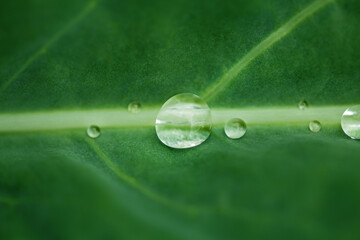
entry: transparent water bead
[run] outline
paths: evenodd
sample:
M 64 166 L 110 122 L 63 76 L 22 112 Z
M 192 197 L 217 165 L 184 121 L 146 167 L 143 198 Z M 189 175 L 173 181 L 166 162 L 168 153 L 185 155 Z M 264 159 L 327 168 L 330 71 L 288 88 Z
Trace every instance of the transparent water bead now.
M 95 125 L 92 125 L 88 127 L 87 131 L 87 135 L 92 138 L 96 138 L 100 136 L 101 132 L 99 127 Z
M 298 106 L 300 110 L 304 110 L 308 108 L 308 104 L 307 101 L 303 100 L 299 102 L 298 105 Z
M 242 119 L 238 118 L 234 118 L 227 121 L 224 128 L 225 133 L 229 138 L 234 139 L 238 139 L 245 135 L 246 131 L 246 124 Z
M 140 112 L 141 110 L 141 104 L 138 102 L 131 102 L 128 106 L 128 110 L 130 113 L 134 113 L 135 114 Z
M 321 123 L 319 121 L 315 120 L 313 122 L 312 120 L 309 124 L 309 127 L 310 131 L 316 133 L 320 131 L 321 129 Z
M 205 141 L 210 135 L 212 125 L 211 112 L 206 102 L 196 95 L 189 93 L 183 93 L 174 96 L 165 102 L 157 116 L 155 127 L 158 138 L 166 145 L 173 148 L 179 148 L 179 149 L 195 147 Z
M 341 118 L 341 125 L 344 132 L 346 134 L 351 138 L 354 139 L 360 139 L 360 105 L 356 105 L 349 108 L 344 112 Z

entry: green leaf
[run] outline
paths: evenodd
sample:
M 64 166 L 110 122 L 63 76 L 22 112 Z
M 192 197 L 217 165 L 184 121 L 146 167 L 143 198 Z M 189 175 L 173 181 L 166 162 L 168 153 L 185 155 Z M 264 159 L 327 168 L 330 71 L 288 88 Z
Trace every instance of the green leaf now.
M 194 0 L 162 1 L 68 0 L 60 1 L 4 1 L 0 10 L 0 239 L 358 239 L 360 219 L 359 141 L 349 139 L 340 128 L 340 117 L 347 107 L 360 103 L 360 3 L 355 0 L 246 1 Z M 205 98 L 212 110 L 214 126 L 210 138 L 198 147 L 182 150 L 168 148 L 157 139 L 154 127 L 157 112 L 167 99 L 180 92 L 190 92 Z M 248 127 L 246 135 L 239 140 L 228 139 L 223 132 L 223 124 L 234 116 L 246 120 Z M 93 124 L 101 126 L 101 137 L 94 139 L 85 136 L 87 127 Z M 308 122 L 319 119 L 323 128 L 318 134 L 308 131 Z M 128 104 L 135 100 L 143 105 L 140 113 L 132 114 L 127 111 Z M 296 106 L 301 99 L 309 102 L 309 108 L 301 111 Z

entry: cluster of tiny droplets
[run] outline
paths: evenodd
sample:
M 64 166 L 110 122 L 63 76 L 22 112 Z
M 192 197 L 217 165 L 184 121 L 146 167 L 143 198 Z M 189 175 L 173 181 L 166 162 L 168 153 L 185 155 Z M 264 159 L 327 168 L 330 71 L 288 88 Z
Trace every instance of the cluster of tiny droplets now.
M 90 125 L 87 130 L 86 132 L 89 137 L 92 138 L 98 138 L 101 134 L 101 130 L 99 126 L 95 125 Z M 131 102 L 128 106 L 128 111 L 129 113 L 136 114 L 140 112 L 141 110 L 141 104 L 138 102 Z

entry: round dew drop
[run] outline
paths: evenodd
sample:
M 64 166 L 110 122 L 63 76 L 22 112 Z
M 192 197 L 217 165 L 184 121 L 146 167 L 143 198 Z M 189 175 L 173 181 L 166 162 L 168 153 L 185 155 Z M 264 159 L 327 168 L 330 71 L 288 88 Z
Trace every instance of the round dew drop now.
M 246 131 L 246 124 L 242 119 L 236 118 L 234 118 L 227 121 L 224 128 L 225 133 L 227 136 L 228 137 L 232 139 L 238 139 L 245 135 Z
M 360 139 L 360 105 L 356 105 L 347 109 L 343 114 L 341 118 L 341 125 L 344 132 L 348 136 L 353 139 Z
M 141 104 L 138 102 L 131 102 L 128 106 L 128 110 L 130 113 L 134 113 L 135 114 L 140 112 L 141 110 Z
M 183 93 L 174 96 L 167 100 L 162 107 L 159 112 L 156 119 L 155 127 L 157 135 L 161 142 L 170 147 L 181 149 L 194 147 L 204 142 L 209 136 L 211 132 L 212 122 L 210 109 L 204 100 L 203 100 L 197 95 L 189 93 Z
M 300 110 L 304 110 L 308 108 L 308 104 L 307 101 L 303 100 L 299 102 L 298 105 L 298 106 Z
M 309 124 L 309 127 L 310 131 L 316 133 L 320 131 L 321 129 L 321 123 L 319 121 L 315 120 L 313 122 L 312 120 Z
M 91 138 L 96 138 L 100 136 L 101 132 L 99 127 L 95 125 L 92 125 L 88 127 L 87 131 L 87 135 Z

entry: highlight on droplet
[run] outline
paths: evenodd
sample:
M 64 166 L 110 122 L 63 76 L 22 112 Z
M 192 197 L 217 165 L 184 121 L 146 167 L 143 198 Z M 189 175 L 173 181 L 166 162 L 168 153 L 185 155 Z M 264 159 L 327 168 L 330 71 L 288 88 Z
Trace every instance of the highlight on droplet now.
M 141 104 L 138 102 L 131 102 L 130 104 L 129 102 L 128 108 L 128 112 L 135 114 L 140 112 L 141 110 Z
M 320 122 L 316 120 L 314 120 L 309 123 L 309 127 L 310 131 L 316 133 L 320 131 L 322 127 Z
M 353 139 L 360 139 L 360 105 L 356 105 L 348 108 L 343 114 L 341 118 L 341 125 L 344 132 L 348 136 Z
M 227 136 L 228 137 L 232 139 L 238 139 L 244 136 L 246 132 L 246 124 L 242 119 L 238 118 L 235 118 L 228 120 L 225 125 L 224 128 L 225 133 Z
M 96 138 L 100 136 L 101 132 L 100 127 L 99 127 L 95 125 L 92 125 L 88 127 L 87 131 L 87 135 L 91 138 Z
M 164 103 L 157 116 L 155 126 L 157 135 L 161 142 L 170 147 L 182 149 L 194 147 L 204 142 L 209 137 L 212 126 L 212 122 L 210 109 L 204 100 L 203 100 L 197 95 L 190 93 L 182 93 L 172 97 Z

